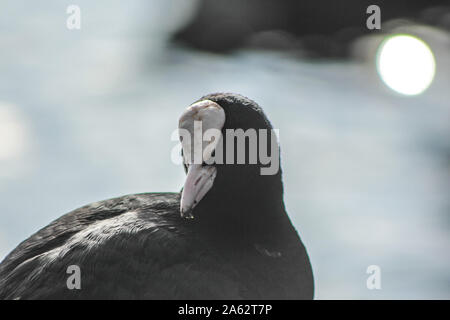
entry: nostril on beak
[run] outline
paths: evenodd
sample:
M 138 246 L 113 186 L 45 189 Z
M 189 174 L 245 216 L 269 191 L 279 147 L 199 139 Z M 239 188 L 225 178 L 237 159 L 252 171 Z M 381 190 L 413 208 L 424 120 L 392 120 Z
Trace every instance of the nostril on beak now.
M 195 182 L 194 184 L 195 186 L 199 183 L 202 178 L 202 176 L 198 177 L 198 178 Z

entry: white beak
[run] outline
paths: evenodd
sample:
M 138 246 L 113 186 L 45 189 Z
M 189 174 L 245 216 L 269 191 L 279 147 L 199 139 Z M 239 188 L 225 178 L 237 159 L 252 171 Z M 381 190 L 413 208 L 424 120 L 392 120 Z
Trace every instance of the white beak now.
M 192 211 L 194 208 L 212 187 L 217 171 L 215 167 L 207 165 L 202 166 L 201 164 L 192 164 L 188 166 L 188 171 L 181 197 L 180 208 L 181 216 L 188 219 L 193 219 Z

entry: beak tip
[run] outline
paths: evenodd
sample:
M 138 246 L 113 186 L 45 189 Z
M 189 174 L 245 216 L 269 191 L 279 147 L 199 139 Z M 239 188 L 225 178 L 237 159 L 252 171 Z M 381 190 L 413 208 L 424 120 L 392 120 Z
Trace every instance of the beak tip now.
M 194 215 L 193 217 L 192 212 L 194 210 L 190 209 L 189 209 L 185 211 L 182 209 L 181 208 L 180 213 L 182 218 L 186 218 L 184 219 L 190 220 L 194 219 Z
M 181 193 L 180 204 L 180 213 L 182 218 L 189 219 L 193 219 L 194 217 L 192 213 L 194 209 L 207 192 L 211 189 L 215 176 L 216 172 L 216 168 L 212 166 L 205 166 L 194 164 L 189 166 L 186 180 Z

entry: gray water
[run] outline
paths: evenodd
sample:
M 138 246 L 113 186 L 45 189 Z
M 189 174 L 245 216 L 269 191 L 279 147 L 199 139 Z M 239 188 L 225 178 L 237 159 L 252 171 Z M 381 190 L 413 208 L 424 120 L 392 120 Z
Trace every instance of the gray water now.
M 217 91 L 238 92 L 253 99 L 263 107 L 275 128 L 279 128 L 287 209 L 309 252 L 315 275 L 317 298 L 369 299 L 450 298 L 449 218 L 450 144 L 450 97 L 449 46 L 436 52 L 438 73 L 434 83 L 424 94 L 414 97 L 403 97 L 388 90 L 374 74 L 372 63 L 352 61 L 314 62 L 296 59 L 279 53 L 243 51 L 227 56 L 195 52 L 167 45 L 168 34 L 186 19 L 190 6 L 179 0 L 177 6 L 164 2 L 75 1 L 82 9 L 82 30 L 70 31 L 66 28 L 66 7 L 74 2 L 48 1 L 33 5 L 28 1 L 2 1 L 0 13 L 0 258 L 4 256 L 21 241 L 62 214 L 90 202 L 132 193 L 158 191 L 179 191 L 185 177 L 182 167 L 171 163 L 171 151 L 175 144 L 170 138 L 182 109 L 202 95 Z M 382 277 L 382 290 L 367 290 L 366 284 L 368 265 L 380 265 Z

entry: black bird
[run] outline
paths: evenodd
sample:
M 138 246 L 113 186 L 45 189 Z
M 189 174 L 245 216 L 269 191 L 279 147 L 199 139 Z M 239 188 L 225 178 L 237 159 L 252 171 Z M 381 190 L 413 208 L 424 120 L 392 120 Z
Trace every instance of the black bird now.
M 227 129 L 257 129 L 258 151 L 268 148 L 278 159 L 279 151 L 277 140 L 263 140 L 260 129 L 270 131 L 272 127 L 262 110 L 256 103 L 240 95 L 219 93 L 205 96 L 185 110 L 179 121 L 180 131 L 194 132 L 195 119 L 203 123 L 202 133 L 209 129 L 217 129 L 223 136 L 219 139 L 212 139 L 203 144 L 201 148 L 213 147 L 211 152 L 198 164 L 193 157 L 192 146 L 183 136 L 182 144 L 187 174 L 185 186 L 180 193 L 149 193 L 130 195 L 90 204 L 64 215 L 30 237 L 9 254 L 0 265 L 0 299 L 312 299 L 314 290 L 312 271 L 307 253 L 285 210 L 281 170 L 265 174 L 260 170 L 270 165 L 259 158 L 254 164 L 250 158 L 251 140 L 248 135 L 244 143 L 246 155 L 244 164 L 231 164 L 218 161 L 220 140 L 225 147 L 231 138 L 226 133 Z M 233 152 L 224 147 L 223 158 L 235 160 L 239 157 L 239 146 L 236 142 Z M 78 268 L 78 287 L 67 286 L 73 276 L 71 266 Z

